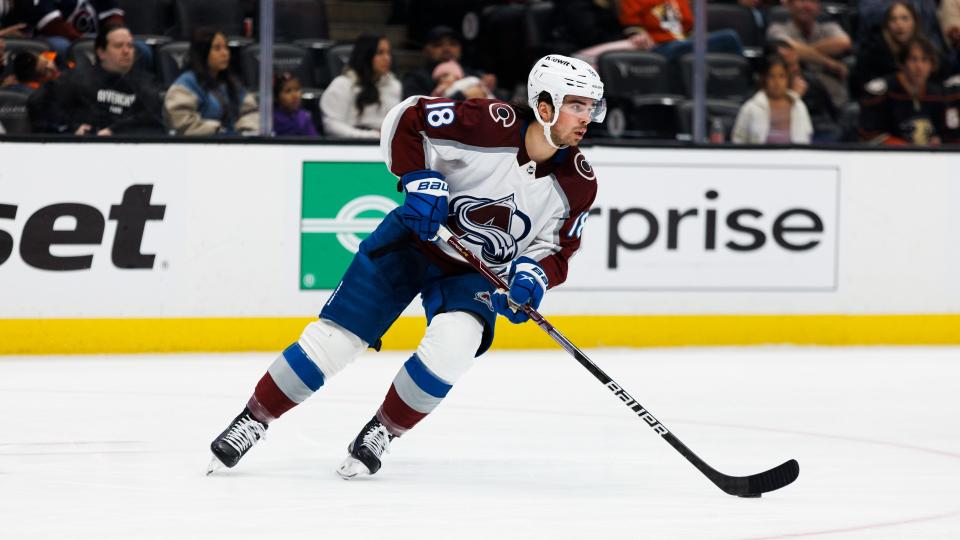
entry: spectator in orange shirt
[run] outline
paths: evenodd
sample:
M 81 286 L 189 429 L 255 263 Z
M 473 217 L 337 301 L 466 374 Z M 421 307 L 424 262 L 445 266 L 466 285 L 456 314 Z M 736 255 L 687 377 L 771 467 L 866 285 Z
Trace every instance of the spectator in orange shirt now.
M 693 14 L 688 0 L 621 0 L 620 5 L 619 20 L 630 40 L 638 50 L 649 50 L 663 55 L 671 60 L 693 51 L 693 42 L 688 38 L 693 29 Z M 727 53 L 743 55 L 743 48 L 738 35 L 732 30 L 726 29 L 707 33 L 707 48 L 709 52 Z

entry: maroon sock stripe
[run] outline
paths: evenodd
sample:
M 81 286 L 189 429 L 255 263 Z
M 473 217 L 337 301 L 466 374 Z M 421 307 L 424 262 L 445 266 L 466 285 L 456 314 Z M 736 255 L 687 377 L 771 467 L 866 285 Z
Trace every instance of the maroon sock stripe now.
M 388 428 L 392 432 L 397 431 L 394 435 L 399 435 L 412 428 L 420 421 L 428 415 L 417 411 L 410 407 L 400 398 L 392 384 L 378 414 L 382 421 Z
M 253 396 L 250 400 L 255 400 L 268 414 L 274 418 L 278 418 L 297 404 L 292 401 L 282 392 L 268 371 L 260 380 L 256 386 Z

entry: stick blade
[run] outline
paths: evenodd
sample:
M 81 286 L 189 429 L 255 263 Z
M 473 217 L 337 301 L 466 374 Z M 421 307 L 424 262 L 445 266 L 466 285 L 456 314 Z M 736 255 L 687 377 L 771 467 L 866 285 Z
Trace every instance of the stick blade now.
M 785 487 L 797 479 L 799 474 L 799 464 L 795 459 L 791 459 L 769 470 L 746 477 L 733 477 L 720 474 L 710 479 L 721 489 L 728 494 L 748 498 L 760 497 L 762 493 L 770 492 Z

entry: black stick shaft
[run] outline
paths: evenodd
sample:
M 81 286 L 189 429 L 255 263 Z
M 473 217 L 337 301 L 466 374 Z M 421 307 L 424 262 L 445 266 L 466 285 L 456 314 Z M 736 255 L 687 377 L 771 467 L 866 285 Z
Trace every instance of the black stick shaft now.
M 563 335 L 536 310 L 528 305 L 519 306 L 532 320 L 630 409 L 718 487 L 729 494 L 747 497 L 758 497 L 761 493 L 778 489 L 792 482 L 798 476 L 799 466 L 795 460 L 791 460 L 765 472 L 747 477 L 735 477 L 726 475 L 715 470 L 693 452 L 627 392 Z M 449 245 L 492 284 L 499 289 L 505 292 L 509 290 L 508 284 L 459 241 L 449 230 L 441 225 L 438 235 L 440 239 Z

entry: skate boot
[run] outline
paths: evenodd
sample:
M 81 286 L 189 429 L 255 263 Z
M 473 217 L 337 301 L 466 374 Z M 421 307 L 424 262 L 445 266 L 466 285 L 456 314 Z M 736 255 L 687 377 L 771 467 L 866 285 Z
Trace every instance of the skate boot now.
M 355 439 L 348 446 L 349 455 L 338 468 L 337 473 L 346 480 L 360 475 L 373 475 L 381 468 L 381 457 L 384 453 L 389 451 L 389 445 L 394 436 L 374 417 L 364 427 Z
M 258 421 L 253 417 L 248 408 L 245 408 L 219 436 L 211 443 L 210 448 L 214 456 L 208 467 L 207 476 L 224 466 L 229 468 L 235 466 L 239 461 L 264 435 L 267 425 Z

